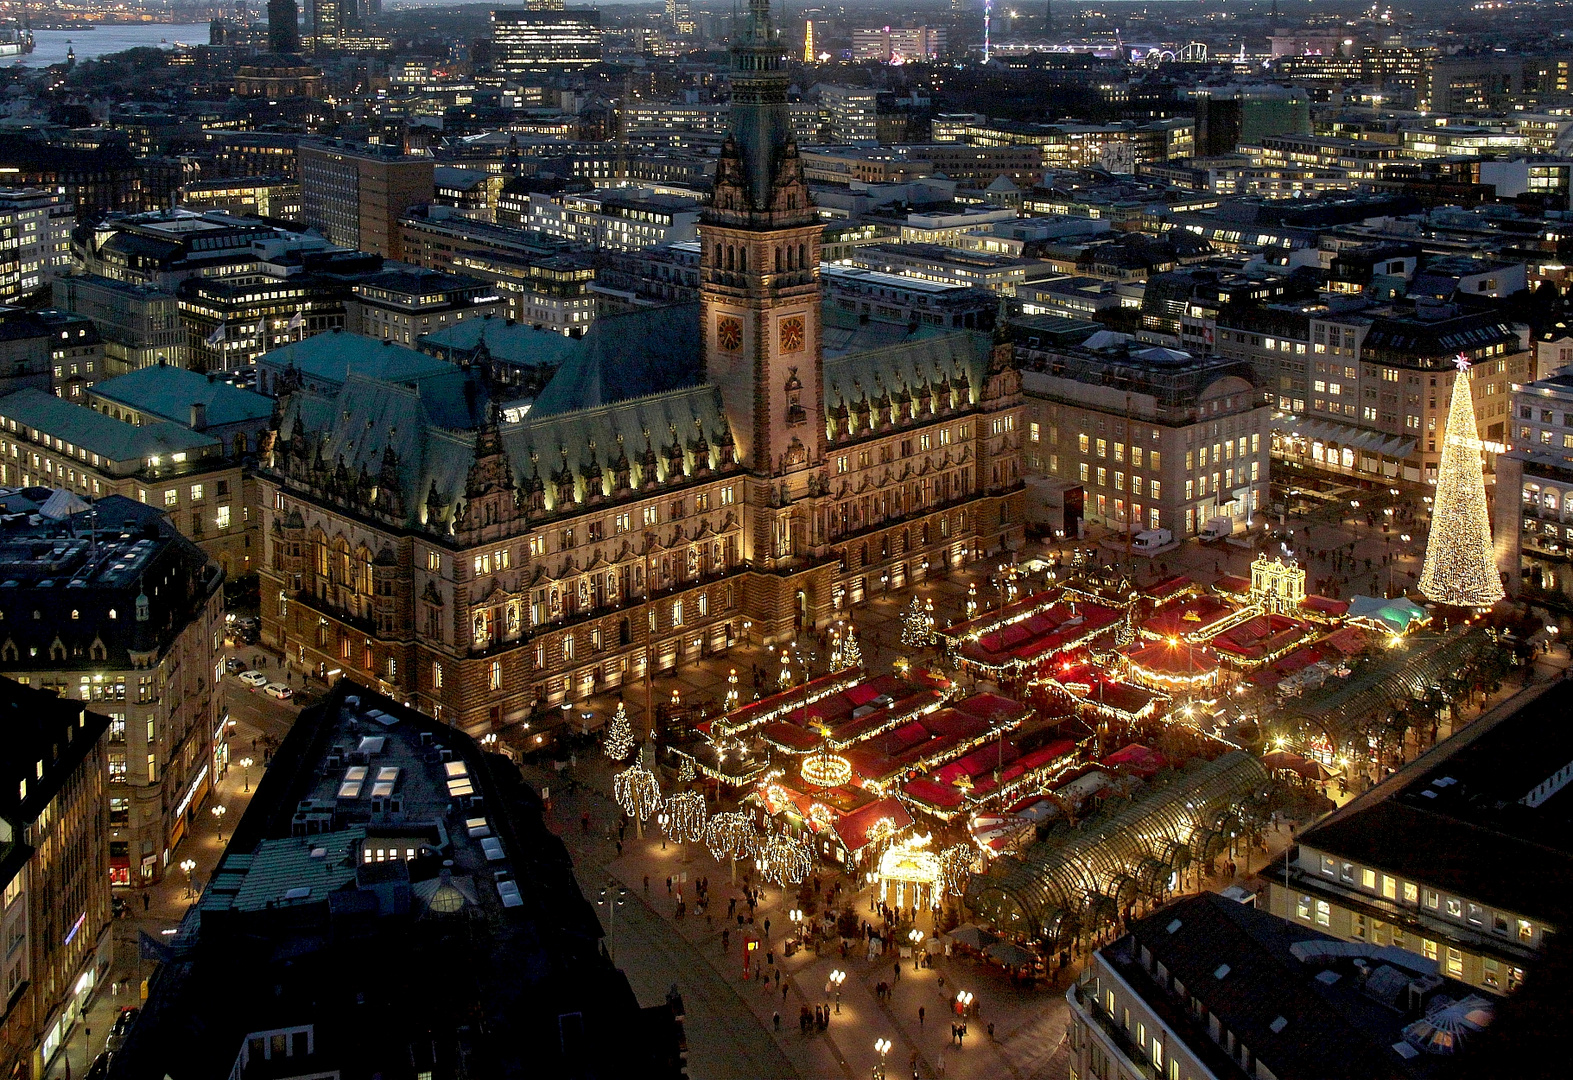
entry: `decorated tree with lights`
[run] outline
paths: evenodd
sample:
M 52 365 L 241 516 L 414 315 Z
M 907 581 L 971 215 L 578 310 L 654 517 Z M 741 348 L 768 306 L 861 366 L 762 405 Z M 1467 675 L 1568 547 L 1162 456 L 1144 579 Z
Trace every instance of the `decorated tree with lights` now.
M 931 614 L 926 610 L 920 598 L 914 594 L 911 606 L 902 618 L 901 641 L 904 647 L 912 649 L 926 648 L 932 643 L 934 620 Z
M 855 628 L 849 625 L 841 645 L 841 660 L 843 668 L 854 668 L 861 667 L 863 663 L 861 649 L 856 637 Z
M 667 839 L 678 842 L 694 842 L 702 839 L 706 831 L 707 806 L 703 795 L 694 791 L 686 791 L 670 796 L 666 801 L 663 811 L 664 818 L 663 825 Z
M 631 767 L 616 774 L 613 779 L 613 790 L 614 798 L 625 812 L 636 824 L 636 836 L 642 840 L 642 823 L 660 810 L 662 800 L 659 783 L 655 776 L 645 765 L 642 755 Z
M 759 848 L 760 835 L 752 820 L 745 814 L 729 811 L 711 815 L 705 833 L 705 843 L 717 861 L 731 861 L 731 881 L 736 882 L 736 863 L 738 859 L 752 857 Z
M 693 761 L 690 757 L 684 756 L 679 765 L 677 777 L 680 783 L 688 784 L 694 782 L 696 778 L 696 772 Z
M 757 857 L 757 866 L 762 876 L 782 886 L 800 883 L 812 871 L 813 863 L 812 850 L 802 841 L 788 836 L 776 834 L 765 838 L 760 847 Z
M 603 744 L 604 753 L 615 762 L 620 762 L 627 759 L 634 746 L 634 737 L 624 703 L 620 701 L 609 724 Z
M 959 897 L 964 894 L 968 878 L 977 863 L 978 851 L 973 845 L 965 843 L 959 843 L 947 848 L 939 854 L 941 895 L 955 895 Z
M 1463 607 L 1486 608 L 1503 598 L 1504 592 L 1493 558 L 1493 547 L 1483 477 L 1482 447 L 1473 407 L 1468 358 L 1460 353 L 1452 394 L 1432 513 L 1432 525 L 1419 584 L 1420 593 L 1435 603 Z

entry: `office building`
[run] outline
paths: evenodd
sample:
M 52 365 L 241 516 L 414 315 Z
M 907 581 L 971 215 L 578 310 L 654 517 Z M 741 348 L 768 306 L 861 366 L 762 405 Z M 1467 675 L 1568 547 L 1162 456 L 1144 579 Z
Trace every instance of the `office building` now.
M 1213 517 L 1231 517 L 1249 523 L 1266 504 L 1270 477 L 1271 410 L 1260 402 L 1250 365 L 1161 347 L 1145 347 L 1124 335 L 1101 330 L 1077 345 L 1017 344 L 1026 403 L 1026 452 L 1044 477 L 1083 486 L 1087 520 L 1120 531 L 1168 528 L 1177 538 L 1192 536 Z
M 851 86 L 825 85 L 819 88 L 820 107 L 832 143 L 855 145 L 878 144 L 877 120 L 877 94 L 872 88 Z
M 56 144 L 47 140 L 40 132 L 0 135 L 0 174 L 5 176 L 8 189 L 56 191 L 64 201 L 74 207 L 77 221 L 94 220 L 107 213 L 134 213 L 148 208 L 151 202 L 142 166 L 123 139 L 108 140 L 89 146 Z
M 0 644 L 0 674 L 32 687 L 79 700 L 109 718 L 107 754 L 108 858 L 94 870 L 116 884 L 147 885 L 171 872 L 175 849 L 200 811 L 224 756 L 222 695 L 215 691 L 222 672 L 223 572 L 166 520 L 161 509 L 116 495 L 89 502 L 59 489 L 47 500 L 31 505 L 18 493 L 6 497 L 7 506 L 30 517 L 10 524 L 0 538 L 0 559 L 11 582 L 0 597 L 6 637 Z M 35 450 L 34 429 L 18 416 L 15 399 L 32 391 L 0 400 L 8 462 L 19 443 Z
M 1573 705 L 1573 686 L 1559 681 L 1539 691 L 1527 702 L 1491 712 L 1299 834 L 1284 871 L 1268 874 L 1270 910 L 1279 917 L 1349 942 L 1408 950 L 1438 965 L 1440 974 L 1491 996 L 1515 991 L 1550 936 L 1569 926 L 1568 883 L 1573 877 L 1566 762 L 1573 758 L 1573 738 L 1560 720 Z
M 120 281 L 92 274 L 72 274 L 55 282 L 54 295 L 60 307 L 92 320 L 104 345 L 104 378 L 108 378 L 163 361 L 176 366 L 186 367 L 188 352 L 186 331 L 180 320 L 176 295 L 149 285 Z
M 50 309 L 33 311 L 0 307 L 0 393 L 31 387 L 63 397 L 79 399 L 85 389 L 104 375 L 104 346 L 91 320 L 73 312 Z
M 331 140 L 300 144 L 301 190 L 304 220 L 335 245 L 395 259 L 403 257 L 400 218 L 413 206 L 431 202 L 435 192 L 433 159 L 402 154 L 395 148 Z
M 945 51 L 948 30 L 942 27 L 884 27 L 852 30 L 852 60 L 857 61 L 874 61 L 884 63 L 924 62 L 936 59 Z
M 175 936 L 151 986 L 148 1005 L 115 1062 L 115 1074 L 129 1078 L 180 1076 L 446 1075 L 459 1063 L 490 1075 L 613 1076 L 673 1080 L 685 1075 L 681 1019 L 674 999 L 641 1008 L 624 974 L 611 962 L 595 911 L 581 894 L 564 843 L 546 827 L 539 798 L 512 764 L 449 726 L 345 679 L 292 725 L 196 906 L 201 915 Z
M 299 52 L 301 45 L 299 29 L 299 11 L 296 0 L 268 0 L 267 6 L 269 50 L 275 54 L 293 54 Z
M 1566 561 L 1573 546 L 1573 422 L 1573 376 L 1558 366 L 1557 372 L 1530 383 L 1513 385 L 1511 449 L 1497 456 L 1493 531 L 1498 565 L 1510 594 L 1519 593 L 1526 575 L 1536 587 L 1564 593 L 1573 582 L 1565 571 Z M 1564 339 L 1561 351 L 1573 352 L 1573 344 Z
M 696 240 L 701 206 L 696 200 L 680 196 L 656 194 L 645 188 L 605 188 L 594 192 L 530 193 L 528 217 L 521 223 L 530 230 L 602 251 L 627 251 Z
M 1257 145 L 1264 137 L 1287 134 L 1309 134 L 1311 130 L 1310 99 L 1303 89 L 1264 85 L 1208 88 L 1205 92 L 1197 90 L 1194 151 L 1197 156 L 1207 157 L 1234 153 L 1241 145 Z
M 178 418 L 163 418 L 149 406 L 132 410 L 107 396 L 134 393 L 115 389 L 115 379 L 92 391 L 91 404 L 73 404 L 29 388 L 0 398 L 0 413 L 7 421 L 5 460 L 0 463 L 0 485 L 62 487 L 87 500 L 118 494 L 161 509 L 172 524 L 230 575 L 240 577 L 254 569 L 256 531 L 246 496 L 245 454 L 256 451 L 256 416 L 250 416 L 240 432 L 226 438 L 207 430 L 206 411 L 211 405 L 222 419 L 243 408 L 254 414 L 251 399 L 268 400 L 222 383 L 191 393 L 180 393 L 173 374 L 207 382 L 205 377 L 178 368 L 152 368 L 126 376 L 165 413 L 183 412 Z M 222 391 L 227 398 L 246 399 L 243 406 L 213 401 L 213 395 Z
M 65 1040 L 83 1021 L 84 1008 L 104 989 L 100 981 L 111 962 L 109 852 L 105 823 L 109 811 L 106 745 L 111 724 L 101 705 L 89 713 L 88 706 L 0 677 L 0 708 L 6 735 L 0 754 L 0 821 L 0 923 L 8 944 L 2 972 L 9 999 L 0 1026 L 0 1064 L 10 1075 L 43 1075 L 55 1063 Z M 9 513 L 36 508 L 14 492 L 0 495 Z
M 73 206 L 60 195 L 36 189 L 0 189 L 0 303 L 10 303 L 37 292 L 70 269 L 70 234 L 75 223 Z
M 601 62 L 601 13 L 594 9 L 564 10 L 559 6 L 554 8 L 497 9 L 491 12 L 491 23 L 495 70 L 503 74 L 581 70 Z
M 457 274 L 402 268 L 393 268 L 362 277 L 350 286 L 351 296 L 345 303 L 346 328 L 355 333 L 409 345 L 421 336 L 466 319 L 507 314 L 507 302 L 488 281 Z
M 1094 953 L 1086 973 L 1069 989 L 1071 1074 L 1079 1077 L 1216 1078 L 1220 1080 L 1326 1080 L 1330 1077 L 1359 1077 L 1374 1080 L 1419 1080 L 1448 1074 L 1472 1037 L 1491 1023 L 1495 1006 L 1455 979 L 1439 977 L 1435 962 L 1403 949 L 1347 942 L 1214 893 L 1201 892 L 1132 923 L 1128 933 Z

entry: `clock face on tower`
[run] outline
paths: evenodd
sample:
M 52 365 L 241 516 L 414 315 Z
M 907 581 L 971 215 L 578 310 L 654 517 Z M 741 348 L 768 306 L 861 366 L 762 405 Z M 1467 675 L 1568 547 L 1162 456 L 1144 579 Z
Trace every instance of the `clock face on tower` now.
M 803 348 L 805 339 L 804 319 L 800 316 L 793 316 L 780 320 L 780 342 L 782 351 L 788 353 L 800 352 Z
M 741 347 L 742 329 L 740 321 L 733 317 L 723 317 L 718 320 L 717 327 L 717 340 L 720 348 L 726 351 L 736 351 Z

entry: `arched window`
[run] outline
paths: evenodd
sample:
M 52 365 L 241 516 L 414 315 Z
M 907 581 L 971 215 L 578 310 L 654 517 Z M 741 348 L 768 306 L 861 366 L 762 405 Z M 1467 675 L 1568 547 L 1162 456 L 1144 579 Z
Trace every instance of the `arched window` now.
M 728 271 L 735 269 L 735 247 L 728 245 L 726 251 L 726 268 Z
M 714 264 L 719 270 L 723 265 L 723 246 L 719 243 L 715 244 Z
M 739 272 L 746 273 L 748 269 L 747 262 L 747 252 L 746 247 L 739 247 L 738 252 L 738 268 Z
M 775 271 L 779 273 L 783 270 L 782 257 L 782 249 L 778 246 L 774 249 Z
M 799 243 L 798 248 L 797 257 L 798 267 L 801 269 L 807 269 L 806 252 L 805 245 Z

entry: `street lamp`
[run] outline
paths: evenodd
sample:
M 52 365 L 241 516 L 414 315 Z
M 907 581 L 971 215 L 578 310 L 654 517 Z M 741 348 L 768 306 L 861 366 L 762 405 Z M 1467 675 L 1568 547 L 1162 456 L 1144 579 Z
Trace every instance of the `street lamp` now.
M 243 770 L 244 786 L 243 790 L 249 793 L 249 768 L 255 763 L 251 757 L 242 757 L 238 763 L 242 766 Z
M 879 1080 L 885 1080 L 885 1060 L 887 1055 L 893 1044 L 889 1039 L 883 1038 L 878 1038 L 873 1046 L 880 1055 L 880 1063 L 878 1069 Z
M 195 868 L 197 864 L 195 860 L 189 858 L 184 860 L 179 864 L 180 868 L 186 872 L 188 876 L 188 890 L 187 895 L 189 899 L 194 895 L 193 874 Z
M 829 983 L 835 988 L 835 1010 L 838 1015 L 840 1011 L 840 1005 L 841 987 L 846 977 L 846 973 L 840 969 L 836 969 L 831 972 L 829 976 Z
M 615 911 L 626 903 L 627 888 L 613 883 L 617 890 L 615 897 L 609 897 L 607 885 L 600 888 L 597 905 L 606 909 L 608 913 L 608 956 L 615 968 Z
M 973 993 L 969 991 L 964 990 L 957 992 L 956 999 L 957 1003 L 961 1006 L 961 1012 L 964 1016 L 969 1009 L 974 999 Z
M 908 937 L 912 944 L 914 964 L 914 971 L 920 970 L 919 951 L 919 947 L 924 938 L 924 932 L 915 927 L 909 933 Z
M 218 826 L 218 840 L 221 845 L 223 844 L 222 831 L 222 820 L 223 816 L 226 812 L 226 808 L 222 805 L 217 805 L 210 809 Z
M 793 923 L 801 943 L 803 924 L 803 912 L 799 909 L 794 908 L 788 911 L 789 921 Z

